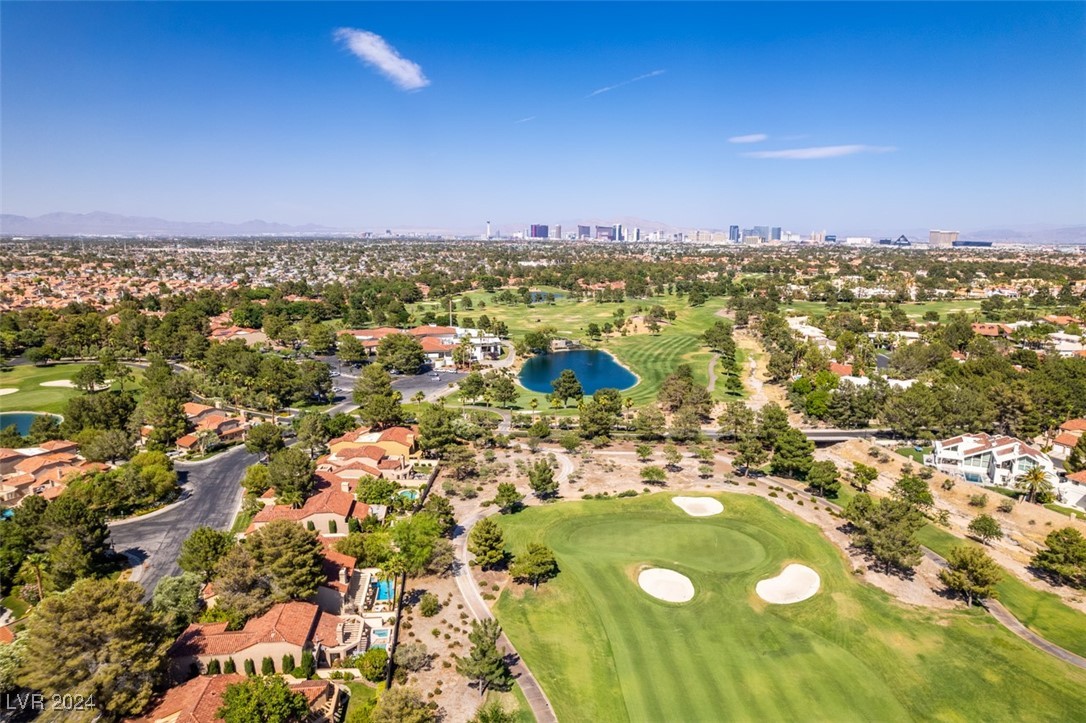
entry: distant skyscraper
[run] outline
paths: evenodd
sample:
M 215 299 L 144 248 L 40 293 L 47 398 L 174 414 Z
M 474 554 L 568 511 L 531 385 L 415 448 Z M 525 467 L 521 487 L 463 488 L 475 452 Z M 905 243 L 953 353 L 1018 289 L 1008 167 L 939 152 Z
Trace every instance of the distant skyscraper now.
M 592 236 L 592 231 L 591 226 L 585 225 L 577 225 L 577 235 L 579 239 L 590 239 Z
M 613 226 L 614 230 L 613 240 L 618 241 L 625 241 L 625 232 L 621 224 L 617 224 Z
M 489 240 L 491 239 L 491 222 L 487 220 L 486 225 L 486 239 Z
M 740 241 L 740 230 L 738 225 L 731 225 L 729 228 L 728 240 L 731 242 L 736 242 Z
M 770 235 L 769 237 L 771 241 L 780 241 L 781 239 L 782 230 L 781 227 L 772 227 L 770 230 Z
M 596 240 L 608 240 L 615 241 L 615 227 L 609 226 L 595 226 L 596 234 Z
M 548 226 L 544 224 L 532 224 L 530 228 L 530 238 L 547 239 L 549 231 Z
M 931 230 L 929 233 L 929 245 L 933 247 L 948 248 L 952 247 L 954 242 L 958 240 L 958 232 L 945 230 Z
M 557 225 L 553 228 L 551 238 L 558 240 L 562 239 L 562 225 Z

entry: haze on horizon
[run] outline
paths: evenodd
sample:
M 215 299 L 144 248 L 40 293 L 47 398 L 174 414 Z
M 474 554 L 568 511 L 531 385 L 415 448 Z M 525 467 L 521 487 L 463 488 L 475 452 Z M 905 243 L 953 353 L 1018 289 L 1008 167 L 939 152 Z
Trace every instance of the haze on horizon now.
M 1073 226 L 1086 220 L 1086 6 L 1081 3 L 517 4 L 49 3 L 0 3 L 2 212 L 23 215 L 98 211 L 185 221 L 239 222 L 256 218 L 300 226 L 480 229 L 484 220 L 553 223 L 566 219 L 636 216 L 684 226 L 777 225 L 799 231 L 820 228 L 949 227 L 967 229 L 1042 223 Z

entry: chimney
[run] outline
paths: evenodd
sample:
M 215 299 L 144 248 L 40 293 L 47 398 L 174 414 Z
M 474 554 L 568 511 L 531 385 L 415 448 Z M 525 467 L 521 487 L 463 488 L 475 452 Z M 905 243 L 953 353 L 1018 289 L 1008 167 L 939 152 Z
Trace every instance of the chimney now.
M 347 583 L 347 569 L 343 566 L 339 566 L 339 583 L 346 585 Z
M 345 479 L 341 479 L 341 491 L 345 493 L 350 493 L 349 485 L 349 481 Z

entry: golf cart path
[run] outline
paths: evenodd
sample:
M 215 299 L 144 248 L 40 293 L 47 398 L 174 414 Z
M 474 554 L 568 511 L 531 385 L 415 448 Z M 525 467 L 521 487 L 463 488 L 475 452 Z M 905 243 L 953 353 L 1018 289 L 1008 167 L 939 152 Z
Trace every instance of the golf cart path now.
M 455 549 L 459 567 L 454 579 L 472 615 L 479 620 L 490 619 L 494 617 L 483 598 L 471 572 L 468 539 L 471 529 L 482 519 L 492 514 L 497 514 L 497 510 L 480 509 L 461 522 L 459 533 L 454 538 Z M 558 723 L 553 708 L 542 687 L 524 662 L 522 657 L 503 632 L 499 639 L 499 644 L 503 650 L 516 656 L 517 662 L 511 669 L 538 723 Z M 556 478 L 560 484 L 567 481 L 573 470 L 573 463 L 566 454 L 555 454 L 559 467 Z
M 714 352 L 709 359 L 708 368 L 708 380 L 707 389 L 711 395 L 715 389 L 717 380 L 716 367 L 719 355 Z

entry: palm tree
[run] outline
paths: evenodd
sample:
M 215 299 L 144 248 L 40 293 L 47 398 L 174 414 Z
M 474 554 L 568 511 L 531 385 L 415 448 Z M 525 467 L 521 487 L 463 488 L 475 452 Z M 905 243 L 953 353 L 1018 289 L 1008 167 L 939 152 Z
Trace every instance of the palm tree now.
M 1016 488 L 1027 492 L 1028 496 L 1028 502 L 1033 503 L 1038 493 L 1050 493 L 1052 489 L 1051 483 L 1047 480 L 1047 475 L 1043 468 L 1037 466 L 1033 466 L 1023 475 L 1016 482 Z
M 24 567 L 28 566 L 33 571 L 39 600 L 40 601 L 44 599 L 43 580 L 42 573 L 49 561 L 48 554 L 38 552 L 28 554 L 25 559 Z
M 532 397 L 529 403 L 530 408 L 534 411 L 538 408 L 539 404 L 538 398 Z

